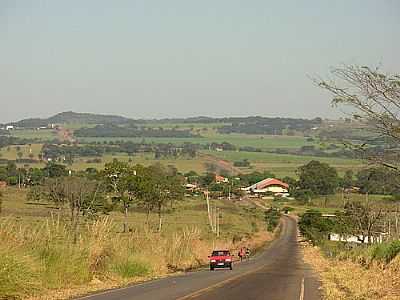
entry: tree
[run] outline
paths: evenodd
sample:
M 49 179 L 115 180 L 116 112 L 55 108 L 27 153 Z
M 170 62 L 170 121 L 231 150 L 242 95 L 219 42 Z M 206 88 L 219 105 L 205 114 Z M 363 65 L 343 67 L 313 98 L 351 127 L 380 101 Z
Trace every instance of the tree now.
M 65 165 L 58 164 L 53 162 L 49 162 L 43 169 L 43 170 L 47 177 L 53 178 L 58 177 L 67 176 L 68 174 L 68 172 Z
M 321 212 L 314 210 L 307 210 L 301 217 L 299 223 L 299 229 L 302 234 L 309 239 L 315 243 L 317 243 L 322 240 L 328 237 L 328 236 L 332 231 L 335 225 L 331 219 L 323 218 Z
M 314 80 L 320 87 L 330 92 L 333 96 L 332 104 L 348 106 L 352 111 L 352 117 L 369 125 L 374 131 L 389 142 L 400 143 L 400 75 L 396 74 L 386 74 L 380 71 L 379 68 L 372 69 L 366 66 L 346 65 L 341 67 L 333 69 L 331 72 L 335 80 Z M 400 170 L 400 163 L 398 150 L 386 149 L 383 155 L 368 155 L 368 159 L 393 169 Z M 365 144 L 357 149 L 365 150 Z
M 307 164 L 302 166 L 298 169 L 299 181 L 299 188 L 305 190 L 309 190 L 315 195 L 327 195 L 335 193 L 339 182 L 339 178 L 336 169 L 328 165 L 328 164 L 313 160 Z
M 21 159 L 23 155 L 24 154 L 20 151 L 18 151 L 17 154 L 18 159 Z
M 78 227 L 80 216 L 94 217 L 98 212 L 103 211 L 103 212 L 108 211 L 108 207 L 105 196 L 100 183 L 89 180 L 83 177 L 78 177 L 70 176 L 72 177 L 51 178 L 46 181 L 42 188 L 41 196 L 59 206 L 68 205 L 70 212 L 70 218 L 75 244 L 77 241 L 78 231 Z
M 346 171 L 343 178 L 342 183 L 342 187 L 345 188 L 351 188 L 354 184 L 354 172 L 351 170 L 346 170 Z
M 169 172 L 161 164 L 156 164 L 148 167 L 149 175 L 151 176 L 150 183 L 152 185 L 153 193 L 153 197 L 151 201 L 153 203 L 153 207 L 157 210 L 157 212 L 159 219 L 159 223 L 158 230 L 161 231 L 162 227 L 162 213 L 163 209 L 166 205 L 172 201 L 178 200 L 183 197 L 184 191 L 182 184 L 182 180 L 176 174 Z
M 112 193 L 112 199 L 114 203 L 119 203 L 123 206 L 124 214 L 125 218 L 123 226 L 123 232 L 128 232 L 128 211 L 130 207 L 134 201 L 134 195 L 133 191 L 136 190 L 131 186 L 135 183 L 136 170 L 129 165 L 128 163 L 116 160 L 114 160 L 110 163 L 107 163 L 103 172 L 102 173 L 102 177 L 106 185 L 108 191 Z
M 356 202 L 349 202 L 345 205 L 345 209 L 344 213 L 338 215 L 338 228 L 342 228 L 342 233 L 356 235 L 358 239 L 361 243 L 365 243 L 368 237 L 368 243 L 373 236 L 374 232 L 378 232 L 378 222 L 382 219 L 383 215 L 383 208 L 375 204 L 370 204 L 367 200 L 366 203 Z
M 365 193 L 391 195 L 400 193 L 400 177 L 399 171 L 387 168 L 382 166 L 380 167 L 373 167 L 361 170 L 356 174 L 357 180 L 357 185 L 361 188 L 361 192 Z

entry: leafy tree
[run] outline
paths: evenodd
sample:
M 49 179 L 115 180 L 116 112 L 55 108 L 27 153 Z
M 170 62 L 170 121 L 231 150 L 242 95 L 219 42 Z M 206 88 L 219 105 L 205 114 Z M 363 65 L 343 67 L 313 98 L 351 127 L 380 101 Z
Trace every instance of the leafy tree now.
M 336 169 L 328 165 L 328 164 L 313 160 L 307 164 L 302 166 L 298 169 L 299 181 L 299 188 L 305 190 L 309 190 L 315 195 L 327 195 L 335 193 L 339 182 L 339 178 Z
M 214 173 L 209 172 L 204 175 L 206 176 L 201 177 L 201 185 L 206 186 L 204 187 L 209 187 L 214 181 L 215 183 L 215 173 Z
M 276 209 L 275 208 L 271 208 L 270 210 L 265 211 L 265 213 L 264 218 L 267 224 L 267 229 L 272 232 L 277 226 L 279 223 L 280 218 L 281 216 L 280 212 Z
M 307 210 L 301 217 L 299 221 L 299 231 L 307 238 L 314 242 L 312 243 L 317 243 L 328 237 L 328 236 L 333 230 L 335 226 L 334 222 L 331 219 L 323 218 L 321 212 L 314 210 Z
M 366 169 L 360 170 L 357 174 L 357 185 L 361 188 L 361 192 L 365 193 L 378 194 L 383 194 L 387 195 L 400 193 L 400 172 L 396 170 L 390 169 L 383 167 L 373 167 Z
M 263 173 L 256 171 L 248 174 L 244 174 L 240 175 L 240 179 L 242 184 L 245 185 L 251 185 L 256 183 L 264 179 L 269 178 L 273 178 L 276 176 L 272 173 L 267 171 L 264 171 Z
M 60 177 L 69 175 L 65 165 L 58 164 L 53 162 L 49 162 L 43 169 L 43 170 L 47 177 L 52 178 Z
M 172 201 L 177 200 L 183 197 L 184 191 L 182 184 L 182 182 L 176 174 L 168 173 L 162 165 L 156 164 L 148 167 L 151 177 L 150 181 L 153 187 L 153 198 L 152 202 L 157 212 L 159 219 L 159 231 L 161 231 L 162 225 L 162 211 L 165 206 Z
M 351 170 L 346 170 L 346 171 L 343 178 L 341 186 L 344 188 L 352 188 L 350 187 L 354 186 L 355 181 L 354 180 L 354 172 Z
M 18 159 L 21 159 L 23 155 L 24 154 L 20 151 L 18 151 L 17 154 Z
M 129 165 L 128 163 L 116 160 L 114 160 L 111 162 L 106 164 L 103 172 L 102 173 L 102 177 L 106 185 L 108 191 L 112 193 L 112 199 L 114 203 L 118 203 L 122 205 L 124 212 L 125 218 L 123 228 L 123 232 L 128 232 L 128 211 L 130 207 L 134 202 L 134 195 L 132 185 L 135 182 L 136 170 Z

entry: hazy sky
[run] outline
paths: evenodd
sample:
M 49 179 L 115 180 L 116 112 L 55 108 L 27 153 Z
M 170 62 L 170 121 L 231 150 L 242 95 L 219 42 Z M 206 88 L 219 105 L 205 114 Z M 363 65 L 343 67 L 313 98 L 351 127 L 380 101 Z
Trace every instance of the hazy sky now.
M 101 113 L 118 114 L 136 118 L 197 116 L 231 116 L 258 115 L 269 116 L 324 117 L 335 116 L 335 110 L 329 106 L 329 95 L 317 89 L 310 81 L 309 75 L 327 75 L 330 67 L 343 63 L 355 63 L 374 66 L 381 64 L 385 70 L 400 73 L 400 1 L 394 0 L 276 1 L 260 0 L 114 0 L 0 0 L 0 123 L 27 117 L 42 117 L 66 110 Z

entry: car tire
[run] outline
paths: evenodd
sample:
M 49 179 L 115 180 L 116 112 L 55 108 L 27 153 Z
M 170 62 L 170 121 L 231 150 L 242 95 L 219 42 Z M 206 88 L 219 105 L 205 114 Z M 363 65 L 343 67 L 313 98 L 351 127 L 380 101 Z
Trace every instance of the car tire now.
M 214 271 L 214 267 L 210 267 L 210 271 Z

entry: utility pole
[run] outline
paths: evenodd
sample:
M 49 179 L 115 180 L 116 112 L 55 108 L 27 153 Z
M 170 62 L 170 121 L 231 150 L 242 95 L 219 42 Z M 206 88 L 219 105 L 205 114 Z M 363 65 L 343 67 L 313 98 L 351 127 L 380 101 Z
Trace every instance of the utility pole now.
M 218 218 L 217 217 L 217 206 L 215 203 L 214 208 L 214 227 L 215 225 L 214 230 L 214 231 L 217 235 L 217 225 L 218 227 L 217 222 Z
M 220 212 L 219 214 L 220 209 L 218 207 L 217 209 L 217 237 L 221 236 L 220 235 Z
M 212 232 L 214 232 L 213 223 L 212 221 L 211 210 L 209 199 L 209 193 L 208 188 L 205 192 L 207 206 L 207 210 L 209 222 L 211 229 Z

